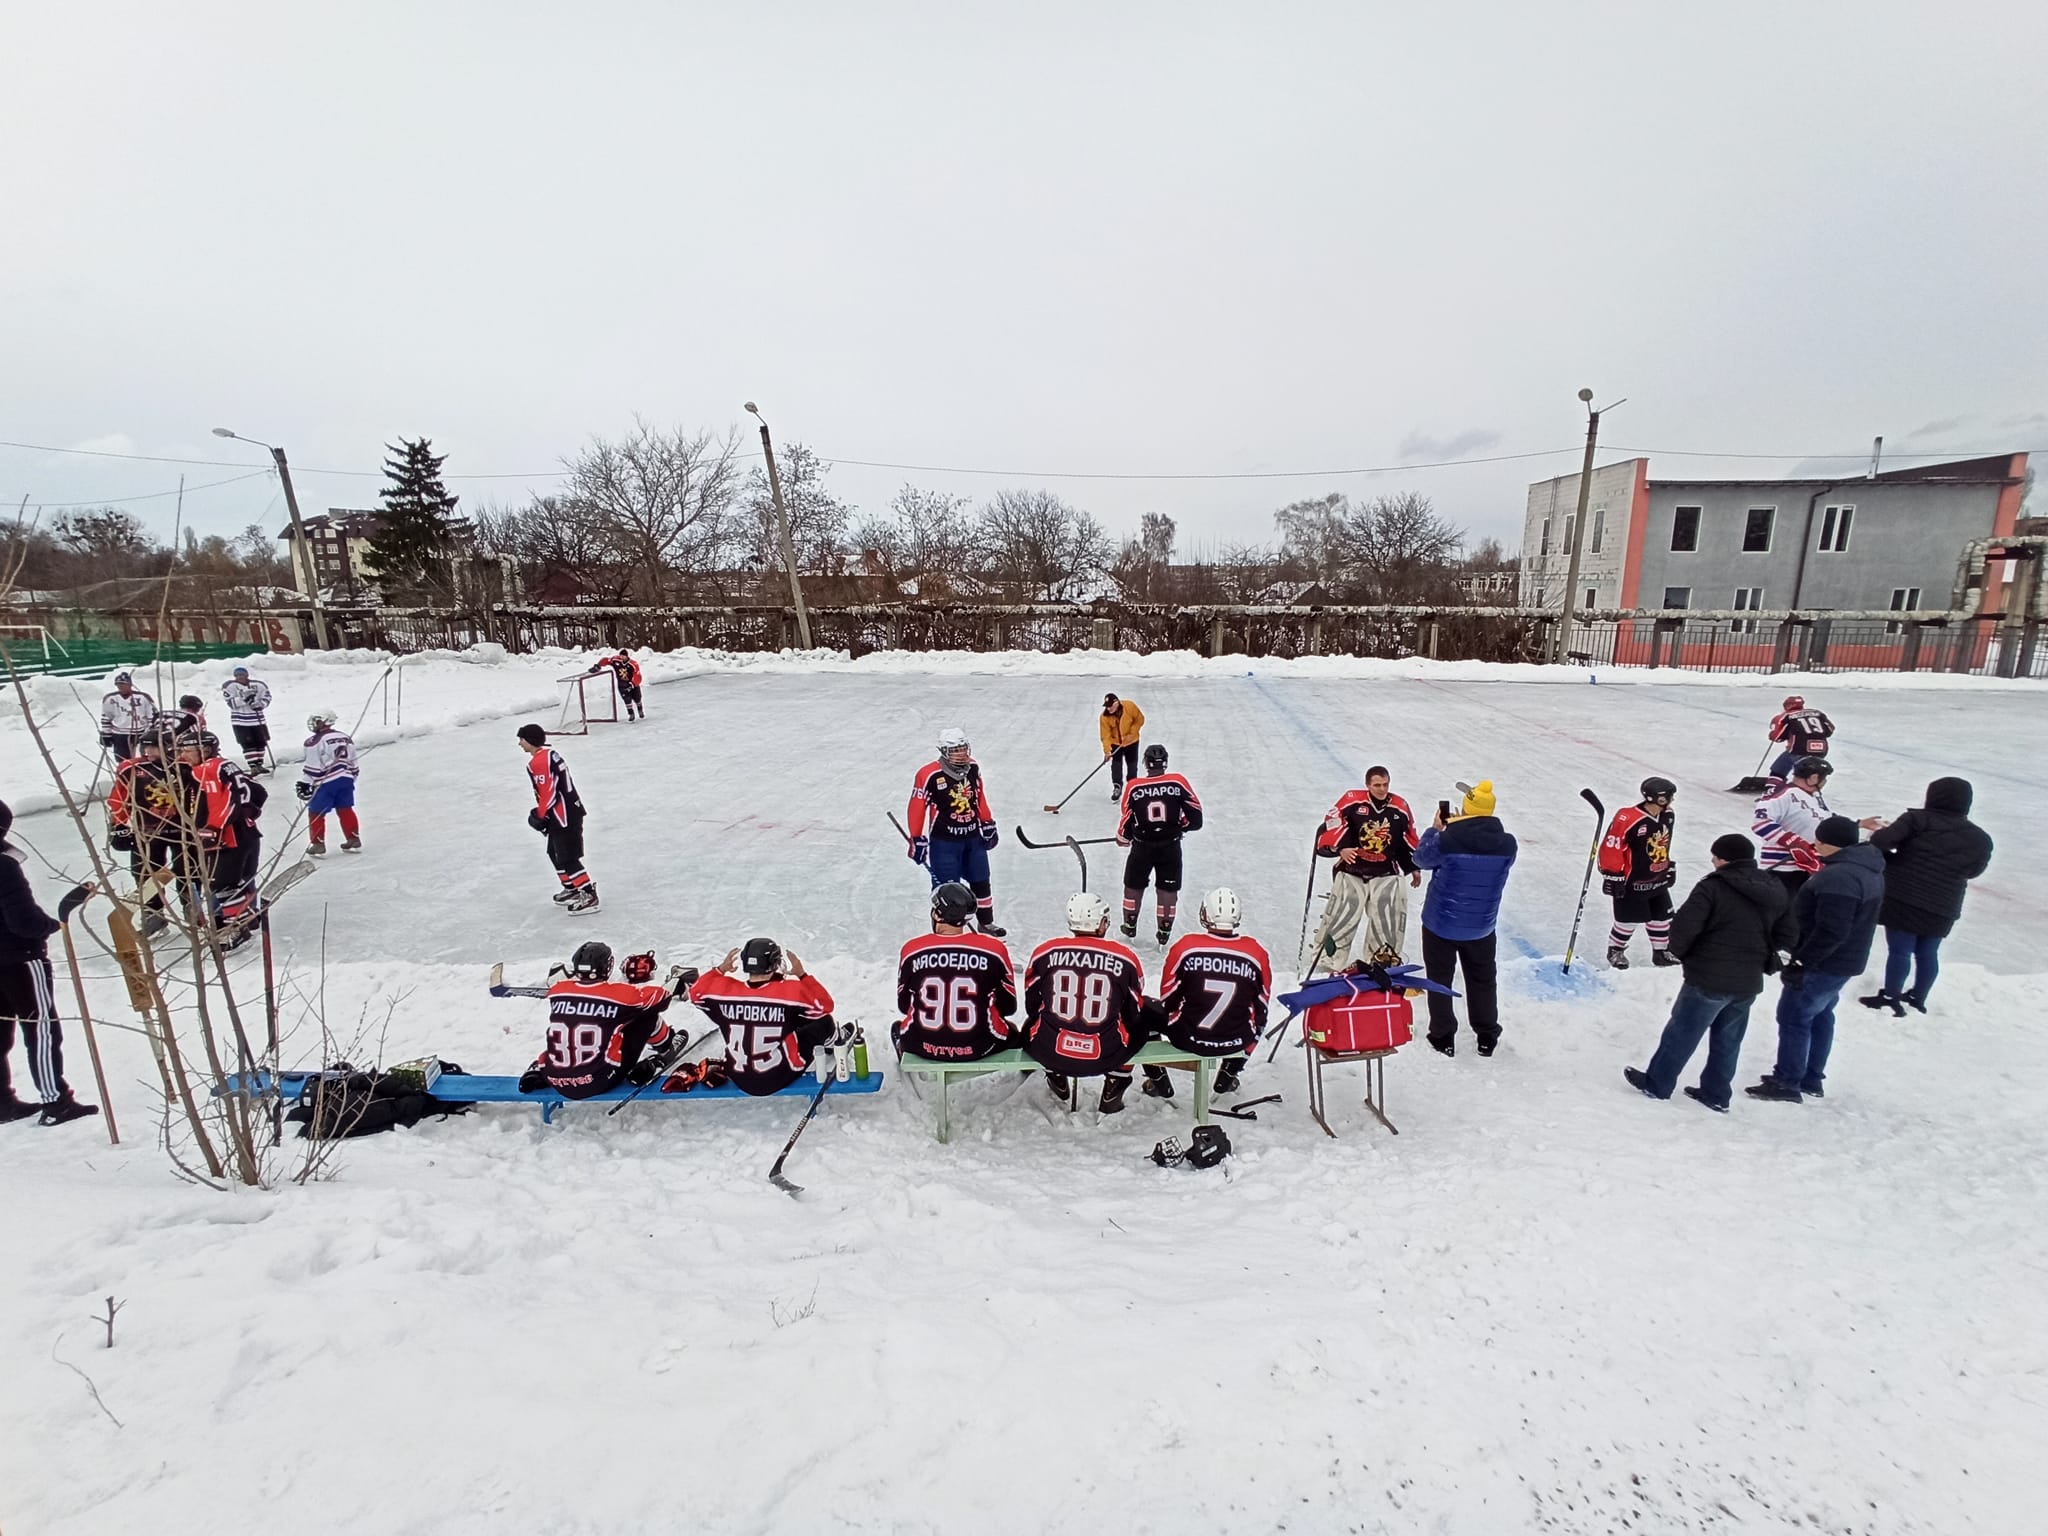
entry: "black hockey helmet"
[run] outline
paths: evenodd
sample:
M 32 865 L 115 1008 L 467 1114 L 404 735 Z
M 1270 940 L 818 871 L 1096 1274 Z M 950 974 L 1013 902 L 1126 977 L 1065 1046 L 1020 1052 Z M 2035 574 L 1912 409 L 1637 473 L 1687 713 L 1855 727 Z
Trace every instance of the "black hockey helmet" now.
M 1833 772 L 1831 764 L 1824 758 L 1815 756 L 1806 756 L 1799 759 L 1793 767 L 1792 774 L 1794 778 L 1817 776 L 1825 778 Z
M 931 897 L 931 915 L 935 921 L 958 927 L 965 927 L 972 921 L 977 910 L 976 896 L 968 885 L 959 881 L 948 881 L 934 888 Z
M 547 734 L 544 728 L 536 723 L 528 723 L 520 727 L 517 733 L 517 739 L 522 743 L 537 749 L 546 744 Z
M 590 940 L 580 945 L 571 957 L 570 970 L 576 980 L 584 982 L 602 982 L 609 979 L 613 968 L 613 950 L 602 941 Z
M 181 695 L 177 702 L 179 709 L 195 714 L 201 712 L 204 707 L 203 701 L 199 696 L 191 694 Z
M 747 940 L 741 951 L 741 968 L 749 977 L 763 977 L 772 975 L 779 971 L 783 962 L 782 947 L 770 937 L 756 937 Z
M 1168 751 L 1163 745 L 1155 744 L 1146 748 L 1143 754 L 1144 765 L 1147 773 L 1154 775 L 1165 773 L 1168 762 Z
M 1640 787 L 1643 800 L 1670 800 L 1675 796 L 1677 787 L 1673 782 L 1660 776 L 1650 776 L 1643 780 Z
M 622 976 L 627 983 L 643 984 L 651 980 L 657 959 L 652 951 L 627 955 L 622 964 Z

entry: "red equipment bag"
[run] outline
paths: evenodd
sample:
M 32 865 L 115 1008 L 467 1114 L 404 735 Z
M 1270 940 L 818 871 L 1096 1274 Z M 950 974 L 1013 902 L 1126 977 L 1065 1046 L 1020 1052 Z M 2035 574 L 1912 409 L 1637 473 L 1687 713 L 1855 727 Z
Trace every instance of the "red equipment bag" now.
M 1394 1049 L 1412 1040 L 1412 1002 L 1406 993 L 1369 990 L 1319 1003 L 1308 1009 L 1303 1018 L 1304 1036 L 1310 1048 L 1329 1054 Z

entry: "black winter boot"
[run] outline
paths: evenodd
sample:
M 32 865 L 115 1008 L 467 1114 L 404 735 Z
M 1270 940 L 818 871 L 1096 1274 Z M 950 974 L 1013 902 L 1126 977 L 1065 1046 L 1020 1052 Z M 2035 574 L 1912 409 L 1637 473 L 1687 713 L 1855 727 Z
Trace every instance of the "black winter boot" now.
M 1174 1088 L 1167 1070 L 1164 1066 L 1147 1065 L 1143 1069 L 1142 1091 L 1145 1096 L 1171 1100 L 1174 1096 Z
M 41 1108 L 40 1104 L 26 1102 L 14 1097 L 10 1090 L 4 1097 L 0 1097 L 0 1124 L 37 1116 Z
M 1125 1108 L 1124 1099 L 1130 1085 L 1130 1078 L 1126 1075 L 1105 1077 L 1098 1106 L 1100 1113 L 1107 1115 L 1119 1113 Z
M 1874 1010 L 1889 1008 L 1895 1017 L 1904 1017 L 1906 1010 L 1904 997 L 1881 989 L 1877 994 L 1860 998 L 1861 1005 Z
M 79 1103 L 70 1090 L 66 1089 L 58 1100 L 43 1104 L 38 1124 L 45 1126 L 52 1126 L 100 1114 L 99 1106 Z

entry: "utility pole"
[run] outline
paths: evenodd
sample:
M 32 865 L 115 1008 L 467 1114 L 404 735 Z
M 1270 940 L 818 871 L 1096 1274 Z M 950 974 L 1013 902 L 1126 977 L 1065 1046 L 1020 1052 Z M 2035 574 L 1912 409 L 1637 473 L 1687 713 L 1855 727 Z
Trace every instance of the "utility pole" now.
M 795 555 L 791 526 L 784 501 L 769 428 L 754 402 L 750 401 L 743 407 L 760 421 L 760 433 L 778 525 L 780 547 L 788 577 L 796 619 L 799 647 L 808 651 L 812 645 L 810 626 Z
M 322 651 L 330 648 L 324 612 L 320 597 L 317 561 L 302 520 L 284 448 L 244 437 L 223 426 L 211 429 L 214 436 L 248 442 L 268 449 L 279 474 L 297 549 L 303 553 L 316 643 Z
M 1588 388 L 1582 388 L 1577 396 L 1588 408 L 1588 427 L 1575 515 L 1569 541 L 1567 573 L 1559 627 L 1552 648 L 1551 661 L 1562 662 L 1568 651 L 1574 612 L 1577 605 L 1577 590 L 1599 426 L 1602 412 L 1592 408 L 1593 392 Z M 1618 400 L 1605 409 L 1611 410 L 1623 402 Z

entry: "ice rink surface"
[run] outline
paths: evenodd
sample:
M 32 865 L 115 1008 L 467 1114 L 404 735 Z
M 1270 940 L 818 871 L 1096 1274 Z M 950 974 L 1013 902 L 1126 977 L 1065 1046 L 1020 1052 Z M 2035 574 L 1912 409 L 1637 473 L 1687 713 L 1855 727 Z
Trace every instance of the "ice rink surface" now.
M 393 1059 L 434 1049 L 476 1071 L 517 1071 L 538 1044 L 540 1005 L 484 996 L 492 960 L 527 982 L 586 936 L 703 965 L 758 931 L 790 944 L 877 1038 L 886 1029 L 895 947 L 921 926 L 926 883 L 888 823 L 943 726 L 969 732 L 1004 833 L 993 871 L 1014 954 L 1050 934 L 1078 872 L 1070 852 L 1023 850 L 1013 834 L 1105 836 L 1113 810 L 1105 773 L 1055 817 L 1042 814 L 1097 761 L 1093 719 L 1105 686 L 1135 697 L 1210 817 L 1188 845 L 1188 899 L 1224 880 L 1290 976 L 1316 820 L 1377 761 L 1423 818 L 1457 779 L 1491 778 L 1523 853 L 1503 907 L 1503 1047 L 1491 1061 L 1404 1050 L 1387 1073 L 1397 1139 L 1375 1128 L 1340 1080 L 1334 1142 L 1306 1120 L 1296 1050 L 1247 1076 L 1246 1095 L 1281 1092 L 1216 1171 L 1158 1170 L 1144 1153 L 1186 1125 L 1186 1101 L 1066 1118 L 1033 1081 L 957 1089 L 953 1146 L 901 1077 L 874 1100 L 830 1100 L 791 1162 L 801 1202 L 764 1181 L 798 1105 L 706 1104 L 539 1116 L 502 1108 L 350 1145 L 331 1183 L 227 1196 L 175 1185 L 150 1141 L 135 1038 L 108 1037 L 131 1144 L 110 1150 L 93 1126 L 0 1132 L 9 1239 L 0 1249 L 0 1529 L 47 1532 L 205 1531 L 260 1518 L 319 1532 L 871 1531 L 2012 1532 L 2031 1528 L 2048 1413 L 2048 1266 L 2043 824 L 2048 703 L 2027 692 L 1803 689 L 1840 724 L 1830 801 L 1849 815 L 1898 815 L 1941 773 L 1970 777 L 1998 857 L 1972 893 L 1929 1017 L 1892 1022 L 1848 1003 L 1824 1103 L 1706 1111 L 1643 1100 L 1618 1075 L 1647 1057 L 1677 982 L 1664 972 L 1606 970 L 1597 885 L 1571 977 L 1557 967 L 1595 824 L 1580 787 L 1618 807 L 1650 771 L 1678 782 L 1680 890 L 1705 870 L 1705 845 L 1750 818 L 1727 786 L 1754 769 L 1778 690 L 1690 683 L 1312 679 L 1247 668 L 1221 677 L 969 676 L 844 668 L 704 672 L 650 688 L 650 720 L 560 742 L 590 807 L 589 856 L 605 912 L 575 920 L 557 911 L 514 735 L 521 713 L 375 747 L 358 793 L 368 852 L 328 863 L 277 912 L 296 1050 L 312 1049 L 311 1002 Z M 76 862 L 55 816 L 28 815 L 21 832 L 60 862 Z M 1768 995 L 1753 1015 L 1743 1081 L 1768 1064 Z M 126 1301 L 112 1352 L 87 1317 L 110 1291 Z M 1117 849 L 1089 849 L 1092 888 L 1117 886 Z M 119 1429 L 53 1353 L 91 1373 Z M 98 977 L 100 1014 L 119 1020 L 119 988 Z M 62 887 L 31 859 L 47 905 Z

